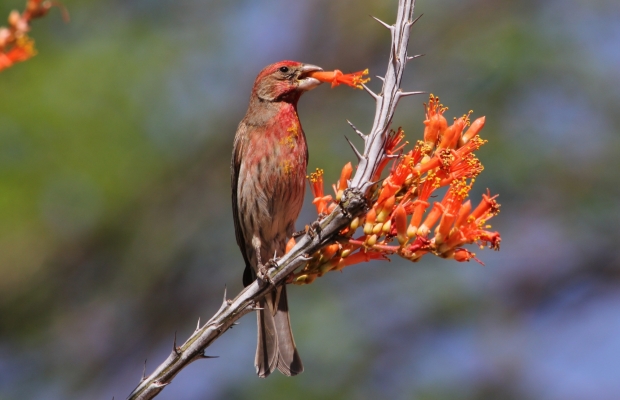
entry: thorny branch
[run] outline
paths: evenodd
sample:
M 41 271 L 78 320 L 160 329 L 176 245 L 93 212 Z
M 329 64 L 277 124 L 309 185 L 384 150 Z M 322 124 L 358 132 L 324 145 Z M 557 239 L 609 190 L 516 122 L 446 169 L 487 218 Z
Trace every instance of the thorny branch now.
M 359 166 L 339 204 L 330 214 L 312 224 L 321 235 L 307 234 L 300 239 L 293 249 L 277 261 L 277 267 L 271 269 L 268 274 L 272 283 L 276 285 L 283 284 L 289 275 L 306 264 L 310 255 L 333 241 L 337 234 L 356 217 L 364 213 L 368 208 L 366 193 L 375 184 L 371 181 L 380 164 L 387 156 L 385 149 L 388 138 L 390 124 L 397 104 L 400 98 L 417 92 L 403 92 L 399 87 L 407 59 L 407 46 L 411 27 L 414 23 L 413 16 L 415 0 L 399 0 L 396 22 L 393 26 L 379 21 L 384 26 L 390 30 L 392 40 L 390 57 L 381 93 L 377 94 L 364 85 L 364 89 L 373 97 L 376 103 L 375 117 L 371 131 L 367 136 L 358 131 L 364 139 L 364 151 L 359 153 Z M 264 296 L 271 288 L 269 283 L 257 279 L 232 300 L 227 300 L 225 294 L 222 305 L 216 314 L 202 326 L 198 325 L 196 331 L 185 343 L 178 347 L 174 344 L 172 353 L 155 371 L 141 381 L 128 398 L 132 400 L 153 399 L 185 367 L 195 360 L 206 358 L 205 349 L 232 326 L 244 315 L 253 311 L 257 300 Z

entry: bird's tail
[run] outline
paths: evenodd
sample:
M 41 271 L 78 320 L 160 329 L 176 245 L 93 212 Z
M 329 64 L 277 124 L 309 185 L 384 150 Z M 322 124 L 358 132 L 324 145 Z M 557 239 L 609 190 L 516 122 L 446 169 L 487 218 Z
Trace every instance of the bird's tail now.
M 295 345 L 290 324 L 286 289 L 284 285 L 274 290 L 257 303 L 262 310 L 257 310 L 258 335 L 255 365 L 259 377 L 266 377 L 277 368 L 283 375 L 293 376 L 303 372 L 303 366 Z

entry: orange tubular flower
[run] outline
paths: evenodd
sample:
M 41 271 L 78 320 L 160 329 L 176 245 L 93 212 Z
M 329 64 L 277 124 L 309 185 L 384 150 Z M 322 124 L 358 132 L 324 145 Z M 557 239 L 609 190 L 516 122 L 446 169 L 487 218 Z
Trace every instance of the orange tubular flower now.
M 431 210 L 426 218 L 422 224 L 418 229 L 417 234 L 419 236 L 427 237 L 429 233 L 432 228 L 437 222 L 444 212 L 444 208 L 442 204 L 438 202 L 435 202 Z
M 462 145 L 469 142 L 470 139 L 475 136 L 481 131 L 484 126 L 485 122 L 485 118 L 484 116 L 479 118 L 474 121 L 466 132 L 462 135 L 460 143 L 462 147 Z
M 367 236 L 368 235 L 372 234 L 373 229 L 375 221 L 376 221 L 376 211 L 374 208 L 370 209 L 366 215 L 366 222 L 364 226 L 364 232 Z
M 374 259 L 377 260 L 389 260 L 383 253 L 375 251 L 366 251 L 362 249 L 362 250 L 352 254 L 346 258 L 341 259 L 339 263 L 336 266 L 335 270 L 341 270 L 346 267 L 352 265 L 363 262 L 367 262 Z
M 405 209 L 405 207 L 400 203 L 394 211 L 393 216 L 396 233 L 399 243 L 402 247 L 409 239 L 407 235 L 407 215 Z
M 464 128 L 469 121 L 468 117 L 469 116 L 465 115 L 460 118 L 455 119 L 452 125 L 445 130 L 438 148 L 454 149 L 455 148 L 462 133 Z
M 381 193 L 377 201 L 378 205 L 382 203 L 388 198 L 396 194 L 402 187 L 407 177 L 413 170 L 413 161 L 409 155 L 405 155 L 401 160 L 393 171 L 385 180 L 382 186 Z
M 287 242 L 285 249 L 285 254 L 289 253 L 293 248 L 295 246 L 296 242 L 294 237 L 290 237 L 292 238 Z
M 407 231 L 407 237 L 412 238 L 417 235 L 418 229 L 422 220 L 423 215 L 429 205 L 429 203 L 425 201 L 419 199 L 414 202 L 414 209 L 413 213 L 408 230 Z
M 392 213 L 395 202 L 395 196 L 391 196 L 382 203 L 377 202 L 377 222 L 383 223 L 387 220 L 389 215 Z
M 323 176 L 324 170 L 317 168 L 315 172 L 311 174 L 306 178 L 310 181 L 311 190 L 314 196 L 313 204 L 315 204 L 318 214 L 324 214 L 328 211 L 328 207 L 332 201 L 332 197 L 329 195 L 324 195 L 323 180 Z
M 424 140 L 431 148 L 434 148 L 438 140 L 447 128 L 447 121 L 443 115 L 443 114 L 448 108 L 439 103 L 439 98 L 431 94 L 428 105 L 424 104 L 425 108 L 426 119 L 424 122 L 425 127 L 424 134 Z
M 385 152 L 387 155 L 391 155 L 395 154 L 401 150 L 407 143 L 407 142 L 399 147 L 397 147 L 400 143 L 404 137 L 404 131 L 399 127 L 397 131 L 391 130 L 388 135 L 387 142 L 385 148 Z M 385 157 L 380 163 L 378 167 L 373 176 L 372 180 L 375 181 L 379 180 L 383 171 L 385 167 L 389 162 L 391 158 Z
M 406 142 L 399 147 L 397 147 L 405 136 L 404 131 L 400 126 L 396 132 L 392 130 L 388 136 L 388 140 L 385 147 L 386 154 L 390 155 L 399 152 L 409 142 Z
M 440 222 L 435 232 L 435 244 L 439 245 L 445 241 L 448 237 L 453 224 L 456 218 L 455 214 L 448 213 L 444 213 L 441 218 Z
M 474 219 L 479 219 L 477 218 L 483 217 L 489 214 L 496 215 L 499 211 L 499 205 L 495 199 L 499 196 L 497 195 L 491 197 L 489 190 L 487 188 L 487 193 L 483 195 L 483 199 L 481 202 L 471 214 Z
M 340 249 L 341 245 L 337 243 L 326 246 L 321 252 L 321 261 L 324 262 L 331 260 Z
M 458 228 L 466 223 L 467 219 L 468 218 L 472 208 L 470 199 L 466 201 L 468 202 L 463 203 L 459 211 L 458 216 L 455 222 L 455 227 Z
M 341 172 L 340 178 L 338 182 L 338 186 L 335 189 L 336 196 L 336 200 L 338 203 L 341 199 L 345 189 L 348 187 L 348 180 L 350 179 L 353 170 L 351 162 L 348 162 L 343 168 Z
M 370 81 L 370 78 L 364 78 L 364 76 L 368 75 L 368 69 L 354 73 L 344 74 L 339 70 L 331 71 L 318 71 L 309 73 L 308 76 L 323 82 L 331 83 L 331 87 L 333 88 L 341 84 L 345 84 L 351 87 L 362 89 L 364 84 Z
M 421 175 L 429 171 L 438 167 L 442 164 L 442 162 L 441 158 L 438 153 L 431 158 L 427 160 L 429 161 L 423 162 L 415 166 L 414 171 L 417 175 Z

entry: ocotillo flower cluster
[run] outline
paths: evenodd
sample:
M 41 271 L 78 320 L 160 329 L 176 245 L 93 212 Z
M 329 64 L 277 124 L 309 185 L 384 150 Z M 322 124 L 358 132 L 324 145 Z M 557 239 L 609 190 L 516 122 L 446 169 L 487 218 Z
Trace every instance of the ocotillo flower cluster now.
M 369 209 L 365 215 L 355 218 L 348 227 L 342 230 L 338 240 L 317 252 L 303 269 L 290 278 L 293 283 L 306 284 L 329 271 L 340 270 L 348 266 L 373 259 L 388 259 L 388 255 L 395 254 L 412 261 L 418 261 L 426 254 L 433 254 L 437 256 L 462 262 L 473 259 L 481 263 L 471 251 L 461 247 L 467 244 L 477 244 L 480 248 L 489 247 L 498 251 L 501 239 L 499 233 L 489 231 L 488 220 L 499 213 L 499 203 L 487 192 L 475 208 L 467 198 L 477 175 L 482 172 L 483 166 L 473 152 L 487 142 L 478 136 L 485 123 L 485 118 L 481 117 L 470 123 L 469 117 L 471 112 L 457 119 L 449 126 L 444 115 L 447 108 L 440 104 L 439 98 L 431 95 L 429 103 L 425 105 L 426 116 L 423 140 L 418 140 L 411 150 L 404 152 L 404 131 L 400 128 L 390 133 L 386 149 L 387 155 L 397 156 L 386 178 L 381 180 L 382 172 L 390 161 L 387 156 L 372 180 L 378 182 L 369 194 Z M 323 188 L 323 171 L 318 169 L 308 177 L 315 198 L 313 202 L 320 216 L 331 212 L 340 200 L 353 171 L 352 164 L 348 163 L 344 167 L 338 183 L 333 186 L 335 197 L 325 194 Z M 432 197 L 442 187 L 446 188 L 442 198 L 432 202 Z M 286 250 L 292 248 L 295 242 L 292 238 Z
M 10 67 L 15 63 L 25 61 L 37 54 L 34 45 L 34 40 L 29 37 L 27 33 L 30 31 L 30 24 L 32 19 L 41 17 L 47 14 L 53 6 L 57 6 L 61 8 L 65 21 L 69 18 L 66 9 L 56 2 L 39 0 L 28 0 L 24 11 L 20 14 L 17 10 L 13 10 L 9 15 L 8 20 L 8 27 L 0 27 L 0 71 Z

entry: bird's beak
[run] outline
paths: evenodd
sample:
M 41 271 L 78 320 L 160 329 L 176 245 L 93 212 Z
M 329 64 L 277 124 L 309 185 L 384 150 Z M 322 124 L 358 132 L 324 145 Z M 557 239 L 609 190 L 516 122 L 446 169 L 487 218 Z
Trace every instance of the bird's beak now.
M 297 88 L 300 90 L 307 91 L 312 89 L 323 83 L 318 80 L 314 78 L 307 76 L 310 72 L 323 71 L 323 69 L 317 66 L 309 64 L 303 64 L 300 70 L 301 71 L 298 78 L 298 84 Z

